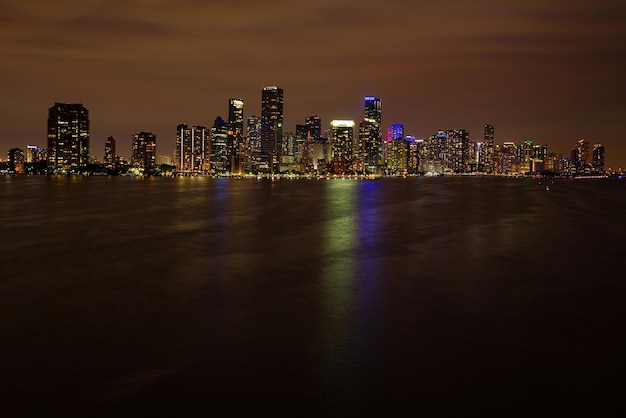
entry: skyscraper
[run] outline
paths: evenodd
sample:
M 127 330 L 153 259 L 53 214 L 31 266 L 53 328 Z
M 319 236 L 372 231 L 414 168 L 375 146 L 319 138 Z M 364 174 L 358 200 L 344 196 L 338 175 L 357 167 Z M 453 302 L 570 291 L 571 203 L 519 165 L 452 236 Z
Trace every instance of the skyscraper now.
M 354 139 L 354 121 L 348 120 L 333 120 L 331 123 L 331 143 L 333 171 L 338 174 L 342 174 L 350 171 L 351 161 L 353 157 Z
M 228 153 L 228 130 L 227 123 L 219 115 L 215 120 L 211 132 L 210 164 L 211 173 L 216 174 L 225 174 L 230 171 Z
M 483 171 L 491 174 L 494 170 L 494 164 L 493 160 L 494 150 L 494 127 L 488 123 L 484 127 L 484 135 L 483 142 L 481 146 L 479 146 L 478 161 L 478 167 L 479 171 Z
M 156 136 L 150 132 L 140 132 L 140 133 L 133 135 L 132 146 L 132 154 L 131 163 L 133 168 L 148 170 L 156 169 Z
M 594 144 L 593 149 L 593 156 L 592 165 L 595 173 L 600 174 L 604 174 L 605 168 L 605 150 L 603 144 Z
M 185 124 L 181 124 L 177 126 L 175 161 L 176 170 L 180 173 L 197 173 L 209 171 L 210 139 L 210 135 L 205 126 L 189 126 Z
M 108 170 L 114 170 L 116 162 L 116 143 L 115 139 L 110 135 L 105 141 L 104 158 L 104 167 Z
M 262 93 L 261 118 L 261 145 L 260 154 L 261 164 L 267 164 L 267 170 L 270 172 L 278 172 L 281 158 L 283 131 L 283 89 L 274 86 L 264 87 Z
M 446 169 L 455 173 L 461 173 L 465 172 L 469 154 L 469 131 L 462 129 L 456 129 L 454 130 L 448 130 L 445 132 L 446 142 Z
M 241 99 L 231 98 L 229 100 L 228 125 L 228 134 L 227 141 L 229 164 L 229 171 L 233 174 L 242 174 L 243 170 L 243 161 L 244 145 L 243 141 L 244 129 L 244 103 Z
M 382 118 L 382 100 L 372 96 L 366 96 L 364 100 L 364 117 L 359 126 L 359 134 L 356 149 L 357 159 L 363 159 L 367 171 L 371 173 L 376 172 L 378 167 L 384 163 L 382 135 L 380 133 L 380 126 Z
M 76 171 L 81 167 L 86 166 L 89 162 L 89 114 L 87 109 L 81 104 L 72 104 L 56 103 L 53 107 L 49 108 L 48 125 L 48 164 L 53 171 L 64 172 Z

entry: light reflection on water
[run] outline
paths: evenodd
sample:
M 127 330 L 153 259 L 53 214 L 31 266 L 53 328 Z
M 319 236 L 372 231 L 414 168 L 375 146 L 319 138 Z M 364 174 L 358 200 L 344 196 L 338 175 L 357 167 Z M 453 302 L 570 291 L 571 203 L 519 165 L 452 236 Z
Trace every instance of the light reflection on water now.
M 549 193 L 531 179 L 430 178 L 377 180 L 271 181 L 194 178 L 157 179 L 20 177 L 4 179 L 0 191 L 0 226 L 2 263 L 0 334 L 6 337 L 1 352 L 5 374 L 4 403 L 14 407 L 35 395 L 42 410 L 90 410 L 99 398 L 98 408 L 152 410 L 167 406 L 174 412 L 196 407 L 206 412 L 255 403 L 262 411 L 278 407 L 316 416 L 353 411 L 435 408 L 443 402 L 475 405 L 501 398 L 501 405 L 529 398 L 551 399 L 554 384 L 560 386 L 560 399 L 600 398 L 585 382 L 597 381 L 609 400 L 617 392 L 622 349 L 621 322 L 625 310 L 619 296 L 624 292 L 621 225 L 625 224 L 623 183 L 554 182 Z

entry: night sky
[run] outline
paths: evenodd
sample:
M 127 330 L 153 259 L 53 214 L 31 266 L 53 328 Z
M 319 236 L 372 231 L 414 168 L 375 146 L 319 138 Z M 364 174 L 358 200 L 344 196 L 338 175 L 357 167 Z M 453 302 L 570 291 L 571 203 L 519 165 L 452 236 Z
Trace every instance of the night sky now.
M 0 159 L 13 147 L 26 148 L 27 143 L 45 148 L 47 111 L 55 102 L 83 103 L 91 113 L 91 153 L 102 159 L 105 137 L 115 136 L 119 154 L 129 158 L 132 133 L 149 130 L 157 135 L 157 154 L 173 154 L 177 124 L 211 125 L 217 116 L 227 117 L 228 98 L 235 97 L 245 100 L 245 116 L 259 114 L 262 86 L 276 85 L 284 89 L 285 131 L 293 131 L 308 115 L 319 114 L 325 127 L 334 119 L 362 119 L 364 95 L 372 95 L 383 99 L 383 129 L 391 123 L 405 124 L 405 133 L 424 139 L 440 129 L 469 129 L 471 140 L 481 140 L 484 123 L 495 125 L 495 142 L 532 140 L 566 156 L 580 138 L 605 145 L 607 167 L 626 166 L 626 4 L 623 0 L 565 1 L 450 0 L 428 1 L 319 0 L 313 1 L 253 0 L 0 0 Z

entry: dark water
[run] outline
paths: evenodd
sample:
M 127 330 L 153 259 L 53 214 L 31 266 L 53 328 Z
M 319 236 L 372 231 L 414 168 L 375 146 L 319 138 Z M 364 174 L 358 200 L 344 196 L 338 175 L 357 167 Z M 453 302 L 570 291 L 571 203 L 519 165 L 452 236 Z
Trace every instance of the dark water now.
M 617 180 L 549 181 L 495 178 L 428 178 L 375 180 L 267 180 L 2 177 L 0 181 L 0 408 L 14 416 L 59 412 L 69 415 L 115 415 L 122 412 L 172 416 L 239 416 L 269 412 L 274 416 L 404 416 L 422 412 L 427 416 L 467 413 L 504 416 L 562 415 L 582 411 L 593 417 L 624 413 L 623 399 L 626 388 L 626 280 L 626 183 Z

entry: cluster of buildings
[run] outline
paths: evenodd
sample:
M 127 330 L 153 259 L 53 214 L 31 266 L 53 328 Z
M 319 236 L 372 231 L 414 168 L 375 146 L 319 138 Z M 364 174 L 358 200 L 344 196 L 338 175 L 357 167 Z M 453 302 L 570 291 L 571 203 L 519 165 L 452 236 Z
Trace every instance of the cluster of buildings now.
M 111 173 L 194 175 L 233 175 L 294 173 L 305 175 L 401 175 L 420 174 L 433 175 L 479 173 L 505 175 L 551 173 L 559 175 L 604 175 L 604 147 L 600 144 L 591 145 L 581 139 L 567 156 L 548 151 L 548 147 L 527 141 L 517 144 L 510 142 L 495 144 L 493 125 L 485 125 L 481 141 L 470 140 L 469 131 L 463 129 L 441 130 L 422 140 L 405 134 L 403 124 L 392 123 L 385 131 L 382 127 L 382 99 L 371 96 L 364 97 L 363 118 L 357 123 L 352 120 L 332 120 L 325 130 L 319 115 L 308 116 L 290 132 L 284 132 L 283 113 L 283 89 L 276 86 L 262 88 L 260 116 L 244 116 L 244 100 L 229 98 L 227 119 L 218 116 L 212 126 L 179 124 L 176 128 L 176 145 L 172 157 L 157 154 L 157 138 L 152 132 L 140 132 L 132 136 L 132 155 L 129 162 L 116 154 L 116 140 L 112 137 L 106 138 L 103 164 L 89 154 L 89 111 L 81 104 L 56 103 L 49 109 L 47 149 L 29 145 L 26 152 L 18 148 L 9 149 L 7 161 L 0 168 L 0 172 L 17 173 L 29 172 L 66 174 L 83 172 L 87 169 Z

